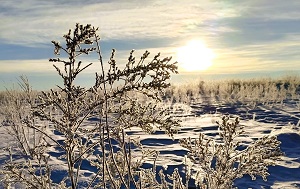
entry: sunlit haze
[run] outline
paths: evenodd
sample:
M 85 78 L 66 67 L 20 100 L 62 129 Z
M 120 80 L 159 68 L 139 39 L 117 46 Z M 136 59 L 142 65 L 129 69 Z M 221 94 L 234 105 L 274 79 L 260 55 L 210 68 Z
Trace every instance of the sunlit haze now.
M 194 72 L 206 70 L 212 65 L 213 58 L 214 60 L 215 55 L 212 50 L 205 46 L 205 44 L 200 40 L 191 40 L 184 46 L 179 48 L 178 51 L 177 55 L 178 55 L 177 59 L 179 63 L 179 70 L 191 72 Z

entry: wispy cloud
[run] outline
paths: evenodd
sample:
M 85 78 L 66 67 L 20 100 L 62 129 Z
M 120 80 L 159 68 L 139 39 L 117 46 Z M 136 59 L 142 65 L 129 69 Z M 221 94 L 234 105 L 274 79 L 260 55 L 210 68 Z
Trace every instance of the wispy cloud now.
M 299 63 L 300 55 L 298 49 L 300 49 L 300 42 L 299 44 L 300 35 L 291 35 L 279 40 L 270 41 L 259 44 L 245 44 L 241 46 L 215 49 L 217 57 L 214 61 L 213 67 L 209 71 L 213 73 L 233 73 L 252 72 L 263 71 L 270 72 L 274 71 L 293 70 L 299 70 Z
M 31 72 L 49 72 L 53 68 L 51 63 L 46 59 L 40 59 L 38 60 L 1 60 L 0 62 L 1 68 L 1 72 L 4 73 L 18 72 L 22 73 L 22 72 L 26 73 Z
M 99 26 L 104 40 L 113 39 L 127 39 L 132 38 L 136 39 L 153 38 L 161 38 L 180 37 L 183 35 L 189 35 L 201 33 L 196 26 L 200 24 L 208 23 L 212 20 L 235 15 L 234 11 L 226 9 L 220 10 L 220 3 L 205 1 L 194 1 L 190 0 L 185 2 L 179 1 L 105 1 L 98 3 L 100 1 L 43 1 L 30 0 L 26 1 L 6 1 L 2 6 L 1 20 L 2 31 L 1 32 L 1 39 L 9 43 L 29 45 L 35 45 L 41 43 L 46 43 L 51 39 L 56 38 L 74 26 L 74 22 L 85 23 L 90 23 L 96 26 Z
M 29 72 L 37 73 L 56 72 L 52 65 L 55 64 L 63 70 L 63 63 L 57 63 L 49 62 L 49 59 L 24 59 L 22 60 L 0 60 L 1 69 L 1 73 L 11 73 L 15 72 L 24 73 L 31 73 Z M 149 56 L 146 60 L 146 62 L 152 60 L 154 56 L 160 53 L 162 58 L 171 56 L 175 54 L 176 48 L 168 48 L 164 49 L 156 48 L 145 48 L 141 49 L 135 50 L 134 55 L 138 61 L 146 50 L 150 52 Z M 90 63 L 94 64 L 84 71 L 86 73 L 91 73 L 100 72 L 100 68 L 98 58 L 96 54 L 95 54 L 90 57 L 82 56 L 84 57 L 78 57 L 77 61 L 81 60 L 85 66 Z M 126 64 L 128 60 L 129 52 L 132 50 L 130 49 L 126 50 L 117 50 L 115 54 L 115 58 L 118 64 L 118 67 L 122 68 Z M 108 51 L 102 54 L 103 58 L 104 66 L 108 66 L 107 63 L 111 55 Z M 175 62 L 176 58 L 175 56 L 172 62 Z M 53 55 L 49 57 L 54 57 Z

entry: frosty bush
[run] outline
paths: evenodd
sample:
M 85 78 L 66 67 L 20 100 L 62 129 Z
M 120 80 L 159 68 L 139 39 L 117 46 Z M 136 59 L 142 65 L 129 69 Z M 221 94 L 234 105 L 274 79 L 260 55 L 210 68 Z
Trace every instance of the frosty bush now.
M 202 188 L 231 188 L 235 179 L 240 178 L 245 175 L 250 175 L 254 181 L 257 176 L 261 176 L 265 181 L 268 175 L 268 166 L 275 165 L 276 161 L 283 155 L 279 148 L 280 143 L 275 136 L 267 136 L 260 139 L 251 144 L 244 150 L 239 150 L 240 143 L 235 139 L 243 134 L 243 129 L 239 124 L 239 120 L 237 117 L 233 122 L 226 116 L 224 116 L 221 121 L 217 121 L 219 128 L 219 133 L 220 141 L 218 142 L 214 139 L 206 137 L 204 134 L 200 133 L 198 139 L 193 139 L 189 138 L 180 140 L 181 145 L 189 150 L 188 154 L 185 161 L 190 170 L 194 171 L 194 175 L 190 175 L 196 180 L 196 185 Z
M 63 86 L 58 86 L 58 89 L 34 95 L 26 79 L 23 79 L 24 96 L 10 94 L 11 98 L 7 106 L 13 109 L 10 113 L 6 113 L 5 124 L 9 126 L 9 133 L 17 139 L 18 148 L 6 148 L 10 157 L 0 172 L 2 181 L 7 188 L 11 186 L 26 188 L 133 188 L 188 188 L 190 179 L 195 179 L 198 187 L 205 188 L 225 188 L 232 187 L 233 180 L 245 174 L 267 176 L 267 166 L 281 154 L 278 148 L 279 143 L 274 137 L 261 139 L 243 151 L 236 151 L 238 144 L 234 139 L 240 132 L 238 128 L 238 119 L 233 123 L 229 123 L 226 117 L 220 124 L 220 136 L 223 143 L 218 144 L 200 134 L 199 139 L 185 139 L 181 141 L 182 146 L 188 149 L 189 153 L 185 160 L 187 167 L 185 174 L 185 184 L 178 169 L 174 170 L 172 174 L 165 174 L 163 170 L 156 172 L 155 161 L 159 153 L 150 149 L 143 149 L 139 139 L 126 135 L 126 129 L 137 127 L 150 134 L 158 129 L 163 130 L 172 138 L 179 128 L 179 121 L 174 119 L 167 110 L 156 106 L 161 100 L 161 93 L 171 85 L 167 82 L 171 73 L 177 73 L 176 63 L 170 63 L 171 58 L 161 58 L 159 53 L 152 60 L 148 61 L 149 52 L 147 51 L 137 60 L 134 55 L 134 51 L 131 51 L 124 68 L 120 69 L 115 59 L 116 51 L 113 49 L 107 65 L 103 64 L 99 38 L 97 34 L 98 28 L 76 24 L 75 30 L 70 30 L 65 36 L 65 46 L 53 40 L 54 52 L 58 57 L 61 53 L 67 55 L 68 59 L 54 58 L 50 59 L 63 82 Z M 88 55 L 95 52 L 99 60 L 99 73 L 96 73 L 94 85 L 87 89 L 77 86 L 74 82 L 78 75 L 93 63 L 85 64 L 79 58 L 83 55 Z M 52 148 L 59 149 L 62 153 L 58 158 L 66 164 L 66 175 L 57 182 L 53 182 L 54 167 L 50 160 L 56 157 L 50 153 Z M 89 180 L 82 181 L 82 166 L 88 163 L 94 170 Z M 154 158 L 153 168 L 142 168 L 143 163 L 150 157 Z M 138 157 L 134 156 L 133 148 L 139 148 L 142 155 Z M 89 119 L 97 120 L 95 124 L 87 123 Z M 193 162 L 195 170 L 190 167 Z
M 160 101 L 159 93 L 170 85 L 167 81 L 170 77 L 170 73 L 177 73 L 176 63 L 170 63 L 171 58 L 161 58 L 159 53 L 151 61 L 145 62 L 150 53 L 146 51 L 138 61 L 135 57 L 132 50 L 124 69 L 118 67 L 114 58 L 116 50 L 113 50 L 108 64 L 110 69 L 105 70 L 103 64 L 99 41 L 99 37 L 96 33 L 98 29 L 88 25 L 84 26 L 77 24 L 74 30 L 64 35 L 66 47 L 61 46 L 59 42 L 53 41 L 55 54 L 59 56 L 61 52 L 68 54 L 68 60 L 57 58 L 50 59 L 51 62 L 55 62 L 61 65 L 53 65 L 65 84 L 57 90 L 52 90 L 39 95 L 36 104 L 30 107 L 30 113 L 18 121 L 12 117 L 7 117 L 13 127 L 16 122 L 23 128 L 30 129 L 42 135 L 43 139 L 39 145 L 30 149 L 33 153 L 22 153 L 26 156 L 25 161 L 16 162 L 11 154 L 11 161 L 8 161 L 3 171 L 5 183 L 18 183 L 29 188 L 49 188 L 53 187 L 64 188 L 68 186 L 78 189 L 80 180 L 80 172 L 83 161 L 88 161 L 90 165 L 97 169 L 92 178 L 86 185 L 87 188 L 118 188 L 122 187 L 129 188 L 144 188 L 153 186 L 158 184 L 155 177 L 146 177 L 141 179 L 140 175 L 146 175 L 150 172 L 139 168 L 146 157 L 154 155 L 154 151 L 144 151 L 144 156 L 133 160 L 131 152 L 132 146 L 137 147 L 141 145 L 137 139 L 127 137 L 124 130 L 134 126 L 142 128 L 145 132 L 152 133 L 158 127 L 172 137 L 177 131 L 178 121 L 172 119 L 165 110 L 156 107 L 156 103 Z M 89 54 L 96 51 L 99 59 L 100 73 L 96 73 L 94 85 L 87 90 L 74 84 L 75 77 L 92 64 L 83 65 L 82 61 L 77 61 L 82 54 Z M 50 157 L 47 153 L 54 146 L 64 152 L 59 158 L 67 162 L 68 174 L 59 184 L 51 182 L 52 169 L 48 162 Z M 97 124 L 87 126 L 83 124 L 86 119 L 96 117 L 100 120 Z M 29 140 L 25 135 L 24 140 L 20 141 L 21 146 Z M 34 123 L 40 121 L 48 121 L 47 125 Z M 60 142 L 55 135 L 58 135 L 64 139 Z M 143 97 L 141 101 L 133 96 Z M 18 132 L 12 134 L 18 136 Z M 149 185 L 150 181 L 155 185 Z

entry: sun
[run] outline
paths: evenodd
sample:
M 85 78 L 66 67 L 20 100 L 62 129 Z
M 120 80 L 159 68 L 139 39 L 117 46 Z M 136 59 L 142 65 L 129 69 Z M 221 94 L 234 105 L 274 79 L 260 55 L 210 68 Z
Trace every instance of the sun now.
M 179 67 L 185 71 L 201 71 L 206 70 L 212 65 L 212 61 L 215 57 L 215 55 L 213 51 L 209 48 L 207 48 L 203 41 L 199 40 L 192 40 L 185 45 L 185 46 L 178 48 L 177 54 L 178 64 L 179 62 Z

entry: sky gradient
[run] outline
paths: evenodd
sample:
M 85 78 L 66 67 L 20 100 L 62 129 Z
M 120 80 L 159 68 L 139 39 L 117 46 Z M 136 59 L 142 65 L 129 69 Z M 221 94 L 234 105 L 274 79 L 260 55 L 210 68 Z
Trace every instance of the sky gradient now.
M 192 80 L 207 75 L 220 79 L 220 75 L 253 76 L 259 75 L 268 76 L 276 73 L 299 74 L 300 66 L 300 1 L 296 0 L 283 1 L 279 0 L 247 0 L 243 1 L 225 0 L 159 0 L 147 1 L 131 0 L 127 1 L 115 0 L 74 0 L 70 1 L 58 0 L 47 1 L 35 0 L 2 0 L 0 4 L 1 29 L 0 34 L 0 90 L 12 84 L 21 75 L 26 75 L 35 89 L 46 89 L 58 84 L 59 78 L 48 58 L 54 58 L 52 40 L 64 42 L 62 36 L 77 23 L 88 24 L 99 27 L 104 60 L 108 60 L 112 47 L 117 50 L 117 60 L 118 64 L 124 64 L 131 49 L 136 49 L 135 56 L 140 57 L 145 50 L 150 50 L 152 57 L 159 52 L 164 56 L 172 56 L 176 62 L 177 50 L 191 40 L 196 39 L 202 40 L 208 48 L 216 54 L 211 67 L 204 71 L 186 72 L 179 67 L 180 75 L 174 77 L 175 79 L 188 81 L 189 75 Z M 85 61 L 96 63 L 84 73 L 83 78 L 92 79 L 95 73 L 99 68 L 93 56 Z M 83 84 L 92 84 L 82 79 Z

